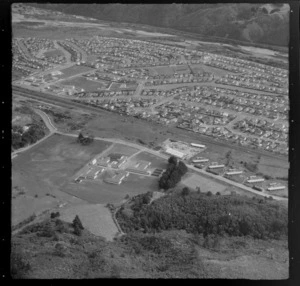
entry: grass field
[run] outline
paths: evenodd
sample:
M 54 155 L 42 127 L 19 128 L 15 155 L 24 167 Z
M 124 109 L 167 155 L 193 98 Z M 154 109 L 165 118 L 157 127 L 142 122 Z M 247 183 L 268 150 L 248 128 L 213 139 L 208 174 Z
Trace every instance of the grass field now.
M 57 76 L 61 79 L 68 78 L 68 77 L 76 75 L 82 73 L 94 70 L 93 68 L 80 65 L 75 65 L 68 68 L 63 69 L 59 70 L 64 74 Z
M 200 191 L 203 192 L 207 192 L 209 191 L 215 194 L 218 192 L 222 193 L 221 194 L 226 190 L 227 186 L 220 183 L 216 182 L 213 180 L 200 175 L 194 174 L 192 174 L 181 182 L 183 184 L 190 188 L 195 190 L 198 187 L 200 187 Z
M 129 176 L 123 180 L 123 182 L 119 185 L 117 185 L 106 183 L 101 180 L 89 181 L 85 181 L 79 184 L 70 184 L 66 185 L 63 189 L 67 193 L 77 197 L 88 202 L 96 204 L 113 203 L 117 203 L 124 199 L 127 194 L 133 196 L 150 191 L 157 191 L 158 187 L 158 182 L 157 178 L 151 177 L 147 177 L 134 174 L 129 174 Z
M 64 55 L 62 51 L 60 50 L 57 49 L 53 50 L 47 51 L 43 53 L 45 55 L 43 56 L 50 57 L 58 56 L 62 56 Z
M 166 169 L 168 164 L 167 161 L 152 154 L 147 152 L 142 152 L 133 157 L 134 160 L 138 160 L 147 161 L 151 162 L 150 168 L 159 168 Z
M 271 159 L 273 158 L 262 157 L 259 163 L 258 169 L 259 171 L 260 172 L 266 175 L 272 176 L 273 178 L 280 177 L 288 177 L 289 164 L 288 162 L 284 162 L 277 160 Z
M 60 219 L 70 223 L 72 222 L 76 215 L 78 215 L 85 229 L 89 230 L 93 234 L 97 236 L 101 236 L 106 238 L 107 240 L 112 241 L 114 237 L 118 232 L 118 230 L 112 218 L 110 211 L 104 205 L 98 204 L 80 204 L 80 205 L 68 207 L 66 209 L 60 210 Z
M 13 177 L 12 182 L 12 187 L 18 185 L 24 187 L 30 195 L 46 196 L 45 194 L 50 193 L 58 189 L 67 184 L 70 177 L 97 154 L 101 152 L 110 146 L 110 143 L 97 140 L 88 146 L 81 146 L 75 142 L 76 138 L 58 135 L 52 135 L 51 137 L 27 151 L 18 155 L 12 162 L 12 173 Z
M 151 69 L 153 73 L 153 75 L 173 75 L 174 71 L 172 68 L 173 67 L 165 66 L 163 67 L 155 67 L 151 68 Z M 151 72 L 150 74 L 152 74 Z
M 75 88 L 83 89 L 88 92 L 95 91 L 97 91 L 105 89 L 108 85 L 109 84 L 105 82 L 95 81 L 89 80 L 84 77 L 78 76 L 80 77 L 76 77 L 69 80 L 65 80 L 59 83 L 62 85 L 69 85 L 77 87 Z
M 122 154 L 126 156 L 130 156 L 138 152 L 139 150 L 135 148 L 125 145 L 117 143 L 115 143 L 113 147 L 106 153 L 105 154 L 105 155 L 109 155 L 111 153 L 118 153 Z

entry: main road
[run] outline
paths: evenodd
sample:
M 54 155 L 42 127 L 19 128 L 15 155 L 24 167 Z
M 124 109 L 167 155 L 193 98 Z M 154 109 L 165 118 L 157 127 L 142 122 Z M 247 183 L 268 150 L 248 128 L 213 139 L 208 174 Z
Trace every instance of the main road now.
M 223 177 L 212 174 L 200 169 L 194 167 L 193 165 L 187 164 L 188 168 L 196 172 L 212 178 L 212 179 L 220 181 L 224 183 L 229 184 L 236 187 L 249 192 L 262 196 L 267 197 L 271 197 L 275 200 L 282 201 L 286 201 L 289 199 L 276 196 L 272 196 L 269 194 L 257 191 L 251 188 L 236 182 L 230 180 Z M 159 157 L 167 160 L 170 157 L 160 153 L 159 151 L 155 151 L 146 147 L 142 146 L 138 144 L 122 140 L 123 139 L 110 138 L 94 137 L 95 140 L 107 141 L 107 142 L 123 144 L 138 149 L 140 153 L 144 151 Z M 39 143 L 55 133 L 67 136 L 78 137 L 78 134 L 66 133 L 59 131 L 53 124 L 50 119 L 48 115 L 40 110 L 35 110 L 41 117 L 50 131 L 50 134 L 34 144 L 35 145 Z M 30 145 L 26 150 L 31 148 L 34 145 Z M 23 152 L 24 150 L 19 150 L 19 152 Z

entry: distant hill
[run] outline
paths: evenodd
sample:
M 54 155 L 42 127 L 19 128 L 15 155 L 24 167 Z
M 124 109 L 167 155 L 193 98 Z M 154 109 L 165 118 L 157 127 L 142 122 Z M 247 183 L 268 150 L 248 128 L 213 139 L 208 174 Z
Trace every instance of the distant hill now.
M 65 13 L 95 18 L 100 20 L 133 23 L 173 29 L 195 33 L 209 37 L 217 37 L 248 42 L 252 44 L 263 44 L 283 46 L 287 46 L 289 39 L 289 4 L 181 4 L 77 4 L 29 4 L 36 7 L 58 11 Z

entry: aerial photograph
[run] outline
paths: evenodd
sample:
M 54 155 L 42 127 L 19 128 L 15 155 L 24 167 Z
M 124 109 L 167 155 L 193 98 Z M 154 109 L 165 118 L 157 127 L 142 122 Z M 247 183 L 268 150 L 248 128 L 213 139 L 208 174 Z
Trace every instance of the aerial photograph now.
M 12 35 L 11 200 L 11 239 L 10 276 L 15 279 L 33 279 L 156 278 L 281 280 L 289 278 L 288 216 L 289 140 L 289 37 L 290 5 L 285 3 L 149 4 L 93 4 L 15 3 L 11 5 Z

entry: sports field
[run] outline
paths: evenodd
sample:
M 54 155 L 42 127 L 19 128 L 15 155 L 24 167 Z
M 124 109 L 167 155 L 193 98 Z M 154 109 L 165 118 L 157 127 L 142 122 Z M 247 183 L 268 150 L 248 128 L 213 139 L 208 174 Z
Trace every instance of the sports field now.
M 106 142 L 97 140 L 88 146 L 82 146 L 75 142 L 77 138 L 54 134 L 43 142 L 33 147 L 27 151 L 18 155 L 12 162 L 12 187 L 18 185 L 24 187 L 27 193 L 31 195 L 45 196 L 47 193 L 51 194 L 57 190 L 63 190 L 62 187 L 67 184 L 74 173 L 80 169 L 95 156 L 110 146 L 112 144 Z
M 174 71 L 171 67 L 167 66 L 163 66 L 165 67 L 154 67 L 150 69 L 150 74 L 153 75 L 173 75 Z
M 58 56 L 62 56 L 64 55 L 62 51 L 60 50 L 57 49 L 53 50 L 47 51 L 43 53 L 45 55 L 43 56 L 50 57 Z
M 91 203 L 96 204 L 113 203 L 117 203 L 123 200 L 127 194 L 133 196 L 150 191 L 158 191 L 158 182 L 157 178 L 142 176 L 144 175 L 129 174 L 123 181 L 120 185 L 111 184 L 104 182 L 101 180 L 88 180 L 81 183 L 71 183 L 67 185 L 63 188 L 63 191 L 74 196 Z
M 80 77 L 76 77 L 69 80 L 65 80 L 59 83 L 62 85 L 68 85 L 77 87 L 75 88 L 83 89 L 88 92 L 97 91 L 105 89 L 108 85 L 108 82 L 101 81 L 97 81 L 89 80 L 84 77 L 78 76 Z
M 67 78 L 71 76 L 72 76 L 86 72 L 94 70 L 93 68 L 85 66 L 79 65 L 75 65 L 68 68 L 59 70 L 64 74 L 56 77 L 58 77 L 62 79 Z

